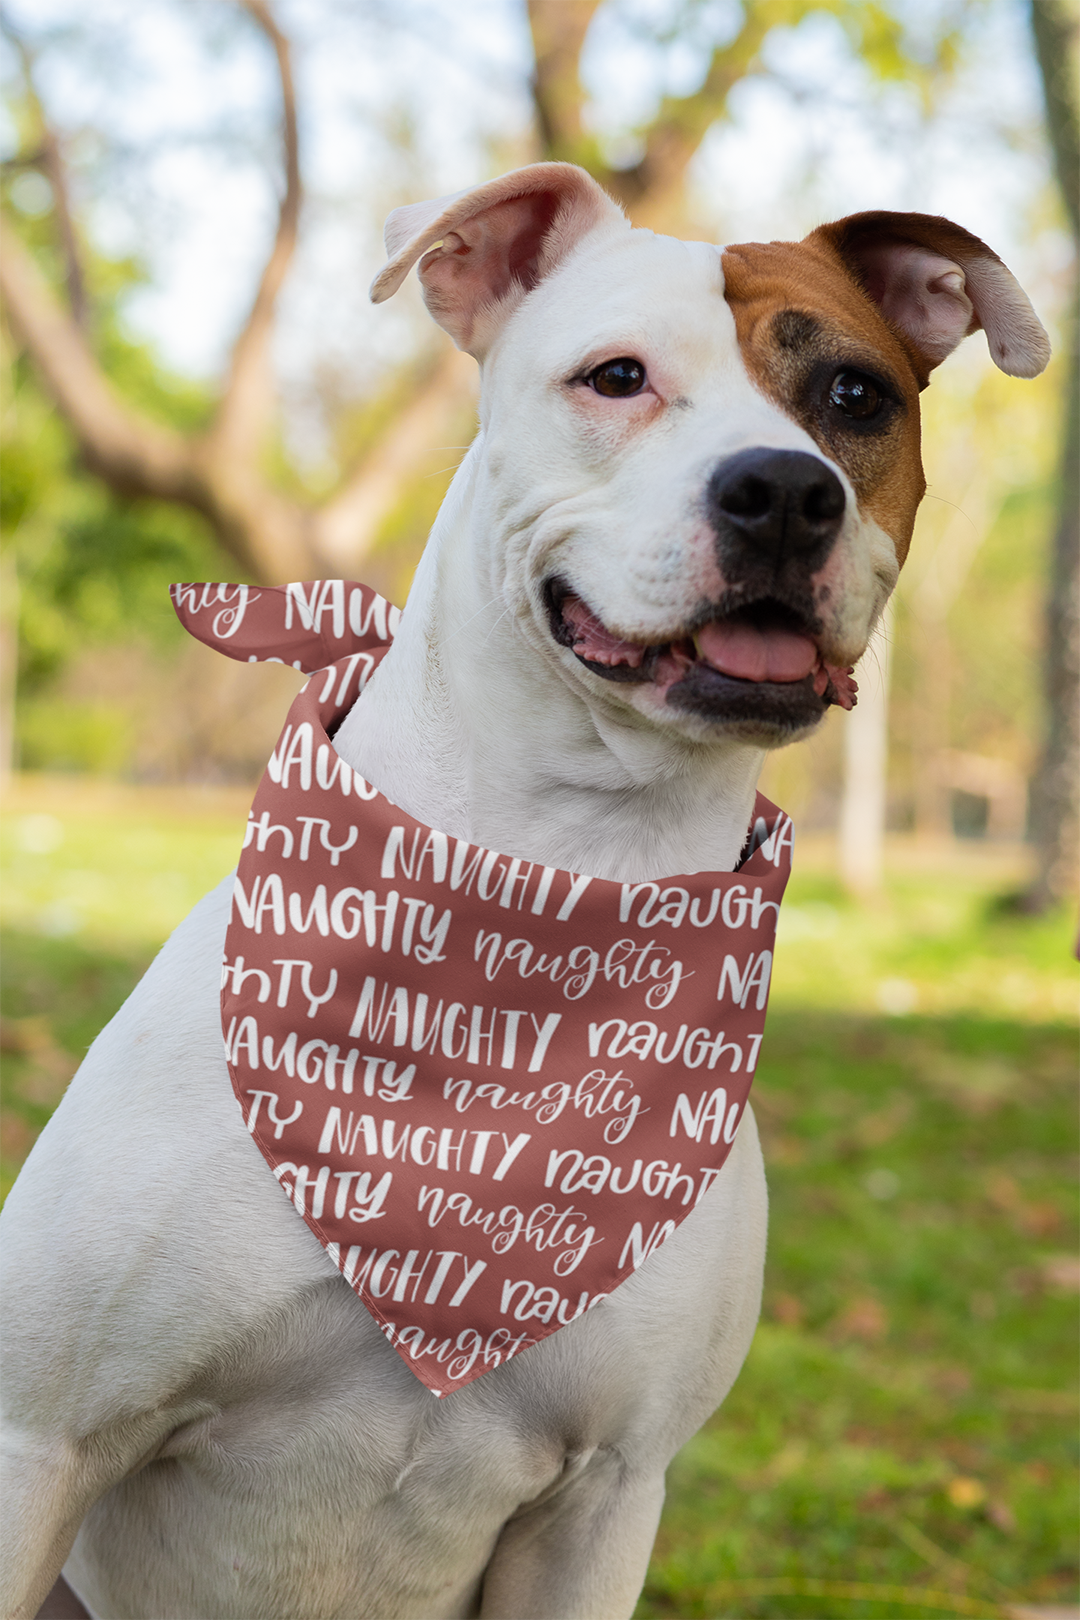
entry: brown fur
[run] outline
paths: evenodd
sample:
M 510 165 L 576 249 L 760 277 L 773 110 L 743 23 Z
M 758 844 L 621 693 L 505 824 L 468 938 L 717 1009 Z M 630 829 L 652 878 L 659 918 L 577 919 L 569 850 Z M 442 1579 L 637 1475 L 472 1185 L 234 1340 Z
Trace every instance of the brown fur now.
M 913 348 L 883 317 L 847 267 L 824 229 L 801 243 L 742 244 L 724 251 L 725 294 L 733 313 L 744 362 L 755 387 L 792 416 L 846 472 L 856 491 L 862 512 L 878 523 L 894 542 L 899 563 L 906 557 L 917 508 L 926 487 L 921 463 L 918 395 L 925 382 L 925 362 L 919 362 Z M 883 430 L 861 431 L 827 404 L 828 383 L 838 370 L 866 370 L 891 386 L 897 401 Z

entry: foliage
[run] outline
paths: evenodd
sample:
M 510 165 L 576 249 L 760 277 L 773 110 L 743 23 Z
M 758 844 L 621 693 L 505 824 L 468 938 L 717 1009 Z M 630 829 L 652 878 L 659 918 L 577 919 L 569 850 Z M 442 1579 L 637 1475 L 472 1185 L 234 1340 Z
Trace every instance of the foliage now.
M 11 542 L 17 555 L 20 593 L 20 696 L 25 702 L 37 698 L 70 660 L 95 645 L 140 642 L 159 650 L 180 646 L 184 640 L 167 595 L 170 581 L 215 576 L 222 562 L 205 529 L 191 515 L 158 503 L 123 503 L 58 458 L 52 477 L 28 453 L 25 429 L 4 446 L 5 483 L 23 485 L 15 493 L 25 502 L 23 519 L 14 529 Z
M 17 589 L 18 639 L 17 713 L 22 763 L 29 767 L 123 771 L 131 761 L 131 717 L 120 708 L 109 713 L 62 690 L 64 672 L 95 649 L 123 645 L 160 660 L 178 652 L 185 639 L 168 599 L 168 584 L 177 579 L 222 577 L 228 570 L 207 528 L 194 514 L 160 503 L 123 501 L 79 469 L 68 433 L 21 361 L 12 368 L 0 439 L 4 465 L 3 527 L 7 581 Z
M 922 29 L 912 28 L 909 8 L 863 0 L 746 0 L 737 7 L 718 8 L 696 0 L 650 8 L 626 2 L 600 6 L 593 0 L 563 9 L 560 0 L 530 0 L 529 10 L 537 62 L 533 91 L 546 155 L 583 165 L 645 224 L 659 211 L 677 219 L 687 166 L 708 131 L 727 116 L 730 91 L 748 76 L 769 74 L 769 44 L 772 36 L 826 18 L 844 35 L 851 56 L 863 64 L 874 87 L 901 83 L 914 91 L 927 111 L 958 66 L 964 20 L 971 0 L 921 16 Z M 579 54 L 593 17 L 650 56 L 658 94 L 646 120 L 630 131 L 622 120 L 614 150 L 630 148 L 641 154 L 627 167 L 609 161 L 610 143 L 598 138 L 596 129 L 616 118 L 606 86 L 594 105 L 583 93 Z M 681 65 L 679 93 L 664 92 L 673 59 Z M 691 89 L 684 83 L 690 59 L 698 66 Z
M 0 509 L 6 587 L 17 603 L 17 718 L 21 763 L 29 767 L 121 772 L 130 767 L 134 743 L 133 720 L 123 705 L 82 700 L 63 689 L 63 675 L 93 650 L 124 645 L 159 660 L 176 654 L 186 640 L 168 601 L 168 584 L 178 579 L 223 577 L 237 568 L 223 558 L 207 524 L 194 512 L 162 502 L 124 499 L 84 471 L 70 430 L 44 393 L 28 360 L 5 341 L 1 357 L 3 399 L 0 439 L 4 468 Z M 163 369 L 147 345 L 133 341 L 123 328 L 122 300 L 144 277 L 138 263 L 87 251 L 82 261 L 93 296 L 95 343 L 112 384 L 154 422 L 196 432 L 208 419 L 212 399 L 205 387 Z M 22 217 L 20 228 L 55 282 L 63 273 L 52 244 L 51 214 Z

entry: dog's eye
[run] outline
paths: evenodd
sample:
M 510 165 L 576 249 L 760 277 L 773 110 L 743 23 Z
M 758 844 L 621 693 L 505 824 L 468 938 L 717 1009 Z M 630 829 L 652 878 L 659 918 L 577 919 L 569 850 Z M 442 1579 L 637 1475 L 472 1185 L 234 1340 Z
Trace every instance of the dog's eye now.
M 855 371 L 846 370 L 838 373 L 832 382 L 829 393 L 829 402 L 854 420 L 866 420 L 875 416 L 882 408 L 883 396 L 875 383 L 867 376 Z
M 617 398 L 631 396 L 641 391 L 646 381 L 645 367 L 638 361 L 628 357 L 622 357 L 605 363 L 594 370 L 587 379 L 594 390 L 603 396 Z

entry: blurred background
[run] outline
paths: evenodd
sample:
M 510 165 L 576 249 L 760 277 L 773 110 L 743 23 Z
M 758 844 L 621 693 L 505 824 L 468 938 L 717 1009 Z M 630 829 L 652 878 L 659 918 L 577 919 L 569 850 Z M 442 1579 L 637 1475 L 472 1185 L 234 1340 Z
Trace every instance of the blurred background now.
M 1014 270 L 1052 336 L 1056 359 L 1035 383 L 1004 378 L 977 334 L 943 365 L 923 401 L 928 494 L 890 615 L 860 668 L 861 705 L 770 761 L 762 787 L 794 815 L 799 837 L 757 1093 L 775 1209 L 763 1325 L 737 1391 L 677 1462 L 641 1616 L 1063 1614 L 1075 1599 L 1075 969 L 1078 743 L 1077 13 L 1070 0 L 143 0 L 7 0 L 0 14 L 2 113 L 0 699 L 3 746 L 3 1170 L 8 1185 L 90 1041 L 190 905 L 232 867 L 248 803 L 299 678 L 282 668 L 236 666 L 183 637 L 166 596 L 171 580 L 360 577 L 402 603 L 432 519 L 475 428 L 475 369 L 426 318 L 414 282 L 378 310 L 366 302 L 388 210 L 544 157 L 585 165 L 641 225 L 711 242 L 800 237 L 824 219 L 876 207 L 945 214 L 986 240 Z

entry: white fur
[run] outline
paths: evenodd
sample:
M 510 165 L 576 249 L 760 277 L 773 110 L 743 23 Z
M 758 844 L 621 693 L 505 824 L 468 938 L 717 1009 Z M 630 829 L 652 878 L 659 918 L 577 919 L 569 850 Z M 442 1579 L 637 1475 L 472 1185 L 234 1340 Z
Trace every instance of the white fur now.
M 429 1620 L 479 1614 L 511 1620 L 617 1620 L 630 1614 L 644 1576 L 670 1458 L 722 1399 L 746 1355 L 759 1309 L 767 1198 L 753 1115 L 748 1112 L 722 1176 L 680 1230 L 600 1308 L 448 1398 L 437 1402 L 403 1364 L 275 1185 L 241 1121 L 223 1061 L 218 992 L 229 883 L 197 906 L 91 1051 L 22 1173 L 6 1209 L 5 1371 L 8 1544 L 2 1614 L 30 1620 L 61 1568 L 98 1620 Z M 724 455 L 754 444 L 821 452 L 806 433 L 751 386 L 739 354 L 716 249 L 633 232 L 579 182 L 531 295 L 513 286 L 485 309 L 481 429 L 441 513 L 393 648 L 336 740 L 343 755 L 405 809 L 455 835 L 551 864 L 624 880 L 733 865 L 744 837 L 763 751 L 701 720 L 665 711 L 649 688 L 604 683 L 551 638 L 540 587 L 554 567 L 619 634 L 660 641 L 717 590 L 718 562 L 698 501 L 706 473 Z M 862 516 L 840 468 L 850 509 L 830 565 L 829 650 L 838 663 L 857 658 L 896 575 L 892 544 Z M 423 251 L 436 256 L 444 318 L 473 332 L 478 310 L 452 300 L 475 281 L 444 262 L 498 241 L 457 202 L 394 226 L 395 278 Z M 651 391 L 640 399 L 608 402 L 568 379 L 622 352 L 645 359 Z
M 553 571 L 566 578 L 612 630 L 635 640 L 662 643 L 722 588 L 713 534 L 699 508 L 707 475 L 722 458 L 750 446 L 807 451 L 828 463 L 843 485 L 849 502 L 840 537 L 819 579 L 829 590 L 823 640 L 830 662 L 846 665 L 859 657 L 898 574 L 894 542 L 860 511 L 850 481 L 807 433 L 752 386 L 742 360 L 723 286 L 720 250 L 605 223 L 579 243 L 533 293 L 511 309 L 483 359 L 479 433 L 460 468 L 417 574 L 394 649 L 335 738 L 339 752 L 405 809 L 451 833 L 509 853 L 619 880 L 732 867 L 741 848 L 765 751 L 662 704 L 653 686 L 607 683 L 552 640 L 541 586 Z M 648 396 L 612 402 L 565 381 L 606 357 L 625 353 L 644 360 L 651 382 Z

